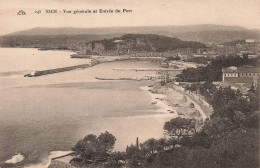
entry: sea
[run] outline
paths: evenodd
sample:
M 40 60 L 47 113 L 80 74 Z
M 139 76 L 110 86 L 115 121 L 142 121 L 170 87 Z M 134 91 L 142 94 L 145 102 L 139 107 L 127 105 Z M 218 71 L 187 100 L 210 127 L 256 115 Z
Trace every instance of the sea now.
M 140 88 L 151 85 L 155 81 L 133 80 L 97 80 L 96 77 L 101 78 L 131 78 L 140 77 L 148 75 L 155 75 L 155 71 L 119 71 L 114 69 L 145 68 L 155 68 L 160 66 L 150 62 L 121 61 L 105 63 L 84 69 L 80 69 L 37 77 L 24 77 L 24 75 L 35 71 L 90 63 L 90 59 L 76 59 L 70 58 L 70 55 L 75 53 L 68 51 L 41 51 L 37 49 L 11 48 L 0 48 L 0 167 L 10 166 L 11 167 L 34 167 L 47 168 L 50 162 L 50 157 L 51 153 L 59 151 L 71 151 L 71 147 L 79 140 L 88 134 L 94 134 L 98 136 L 101 133 L 107 131 L 113 134 L 117 140 L 113 151 L 124 151 L 128 145 L 134 144 L 138 136 L 140 143 L 152 137 L 156 138 L 163 137 L 163 126 L 165 121 L 169 120 L 169 114 L 166 114 L 165 109 L 155 104 L 151 104 L 151 96 L 146 92 Z M 9 162 L 14 160 L 15 165 Z M 15 156 L 20 156 L 20 159 Z M 5 162 L 9 160 L 8 164 Z

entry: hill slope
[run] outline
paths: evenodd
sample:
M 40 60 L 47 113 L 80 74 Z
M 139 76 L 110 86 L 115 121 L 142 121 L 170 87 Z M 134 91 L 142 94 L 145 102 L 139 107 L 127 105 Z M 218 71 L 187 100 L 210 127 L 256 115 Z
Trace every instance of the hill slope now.
M 97 28 L 74 28 L 70 27 L 60 28 L 35 28 L 28 30 L 16 32 L 11 34 L 0 37 L 0 46 L 7 47 L 41 47 L 43 48 L 52 46 L 54 48 L 78 48 L 85 43 L 90 41 L 116 37 L 126 34 L 156 34 L 176 38 L 187 41 L 196 41 L 204 43 L 212 42 L 215 43 L 220 43 L 251 38 L 258 40 L 260 40 L 260 30 L 251 30 L 241 27 L 234 26 L 212 25 L 192 25 L 190 26 L 158 26 L 136 27 L 119 27 Z
M 93 28 L 80 28 L 68 27 L 56 28 L 40 27 L 22 31 L 19 31 L 8 35 L 65 35 L 86 34 L 109 34 L 122 33 L 126 34 L 133 33 L 138 33 L 142 34 L 147 33 L 164 32 L 173 33 L 197 32 L 210 31 L 248 31 L 248 29 L 242 27 L 234 26 L 212 25 L 192 25 L 188 26 L 154 26 L 132 27 L 115 27 Z
M 16 35 L 4 36 L 0 37 L 0 46 L 5 47 L 11 47 L 32 48 L 36 48 L 57 49 L 66 49 L 79 50 L 80 47 L 84 45 L 88 42 L 95 40 L 101 40 L 105 38 L 112 38 L 118 35 L 115 34 L 107 35 L 85 34 L 81 34 L 83 35 Z
M 160 35 L 150 34 L 129 34 L 125 35 L 121 36 L 123 37 L 118 37 L 110 39 L 106 39 L 102 40 L 89 42 L 85 47 L 83 54 L 96 54 L 100 55 L 105 53 L 103 52 L 113 52 L 117 53 L 124 54 L 131 52 L 131 53 L 142 52 L 162 52 L 183 48 L 189 48 L 193 49 L 204 48 L 206 47 L 205 44 L 197 42 L 189 41 L 184 41 L 174 38 L 164 36 Z

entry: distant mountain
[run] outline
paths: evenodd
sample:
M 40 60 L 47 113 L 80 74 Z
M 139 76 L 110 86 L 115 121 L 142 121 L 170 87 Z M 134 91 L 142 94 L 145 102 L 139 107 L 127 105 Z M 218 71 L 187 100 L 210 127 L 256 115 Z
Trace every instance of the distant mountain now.
M 192 25 L 188 26 L 155 26 L 133 27 L 116 27 L 94 28 L 76 28 L 72 27 L 52 28 L 42 27 L 30 29 L 28 30 L 20 31 L 7 35 L 65 35 L 86 34 L 110 34 L 121 33 L 125 34 L 134 33 L 138 33 L 142 34 L 146 33 L 150 34 L 151 33 L 157 33 L 161 32 L 176 33 L 195 32 L 212 31 L 247 31 L 248 29 L 242 27 L 234 26 L 212 25 Z
M 89 42 L 85 47 L 83 51 L 84 52 L 83 54 L 100 55 L 108 53 L 116 53 L 125 54 L 129 52 L 133 53 L 144 52 L 164 52 L 182 48 L 190 48 L 194 50 L 200 48 L 206 48 L 205 44 L 199 42 L 187 41 L 183 41 L 178 39 L 165 36 L 161 35 L 149 34 L 128 34 L 121 37 L 119 37 Z
M 177 33 L 174 33 L 164 34 L 170 37 L 175 37 L 184 40 L 198 41 L 200 42 L 207 43 L 211 42 L 212 43 L 221 43 L 228 42 L 232 41 L 239 40 L 251 39 L 260 40 L 260 31 L 242 30 L 231 31 L 223 30 L 209 30 L 205 31 L 193 32 Z
M 0 37 L 0 46 L 9 47 L 45 47 L 52 46 L 55 48 L 59 47 L 78 48 L 83 44 L 90 41 L 116 37 L 126 34 L 156 34 L 176 38 L 187 41 L 196 41 L 204 43 L 222 43 L 231 41 L 240 40 L 251 38 L 256 40 L 260 40 L 260 30 L 251 30 L 246 28 L 235 26 L 211 25 L 193 25 L 189 26 L 158 26 L 136 27 L 118 27 L 96 28 L 75 28 L 71 27 L 55 28 L 49 28 L 43 27 L 26 30 L 17 32 Z

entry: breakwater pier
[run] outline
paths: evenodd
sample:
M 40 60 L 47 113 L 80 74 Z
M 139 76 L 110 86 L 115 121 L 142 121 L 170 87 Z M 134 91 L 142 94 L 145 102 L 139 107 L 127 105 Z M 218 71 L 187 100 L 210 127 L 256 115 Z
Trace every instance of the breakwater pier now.
M 73 66 L 58 68 L 53 69 L 38 71 L 32 72 L 29 74 L 24 75 L 24 77 L 35 77 L 45 75 L 57 73 L 68 71 L 79 69 L 83 69 L 87 68 L 91 66 L 90 64 L 83 64 L 79 65 Z

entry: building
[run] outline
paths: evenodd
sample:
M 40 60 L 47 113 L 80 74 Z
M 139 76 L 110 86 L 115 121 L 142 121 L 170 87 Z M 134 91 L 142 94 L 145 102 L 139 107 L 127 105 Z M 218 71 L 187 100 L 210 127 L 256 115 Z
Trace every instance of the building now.
M 246 41 L 244 42 L 249 43 L 254 43 L 256 41 L 253 39 L 246 39 Z
M 193 57 L 196 58 L 203 58 L 201 57 L 207 58 L 208 56 L 208 54 L 194 54 Z
M 191 54 L 179 54 L 177 55 L 181 58 L 179 59 L 183 61 L 188 61 L 194 58 L 195 57 Z
M 240 67 L 230 66 L 232 67 L 224 68 L 222 70 L 222 80 L 223 84 L 228 84 L 232 86 L 237 87 L 239 86 L 243 88 L 248 88 L 252 86 L 253 85 L 254 87 L 258 87 L 260 75 L 260 69 L 259 67 L 245 66 Z
M 174 71 L 170 70 L 160 70 L 155 73 L 158 75 L 158 79 L 159 79 L 164 82 L 167 83 L 173 80 L 174 78 L 175 80 L 176 74 Z
M 190 54 L 194 52 L 194 50 L 190 48 L 180 48 L 173 50 L 173 51 L 179 54 Z

